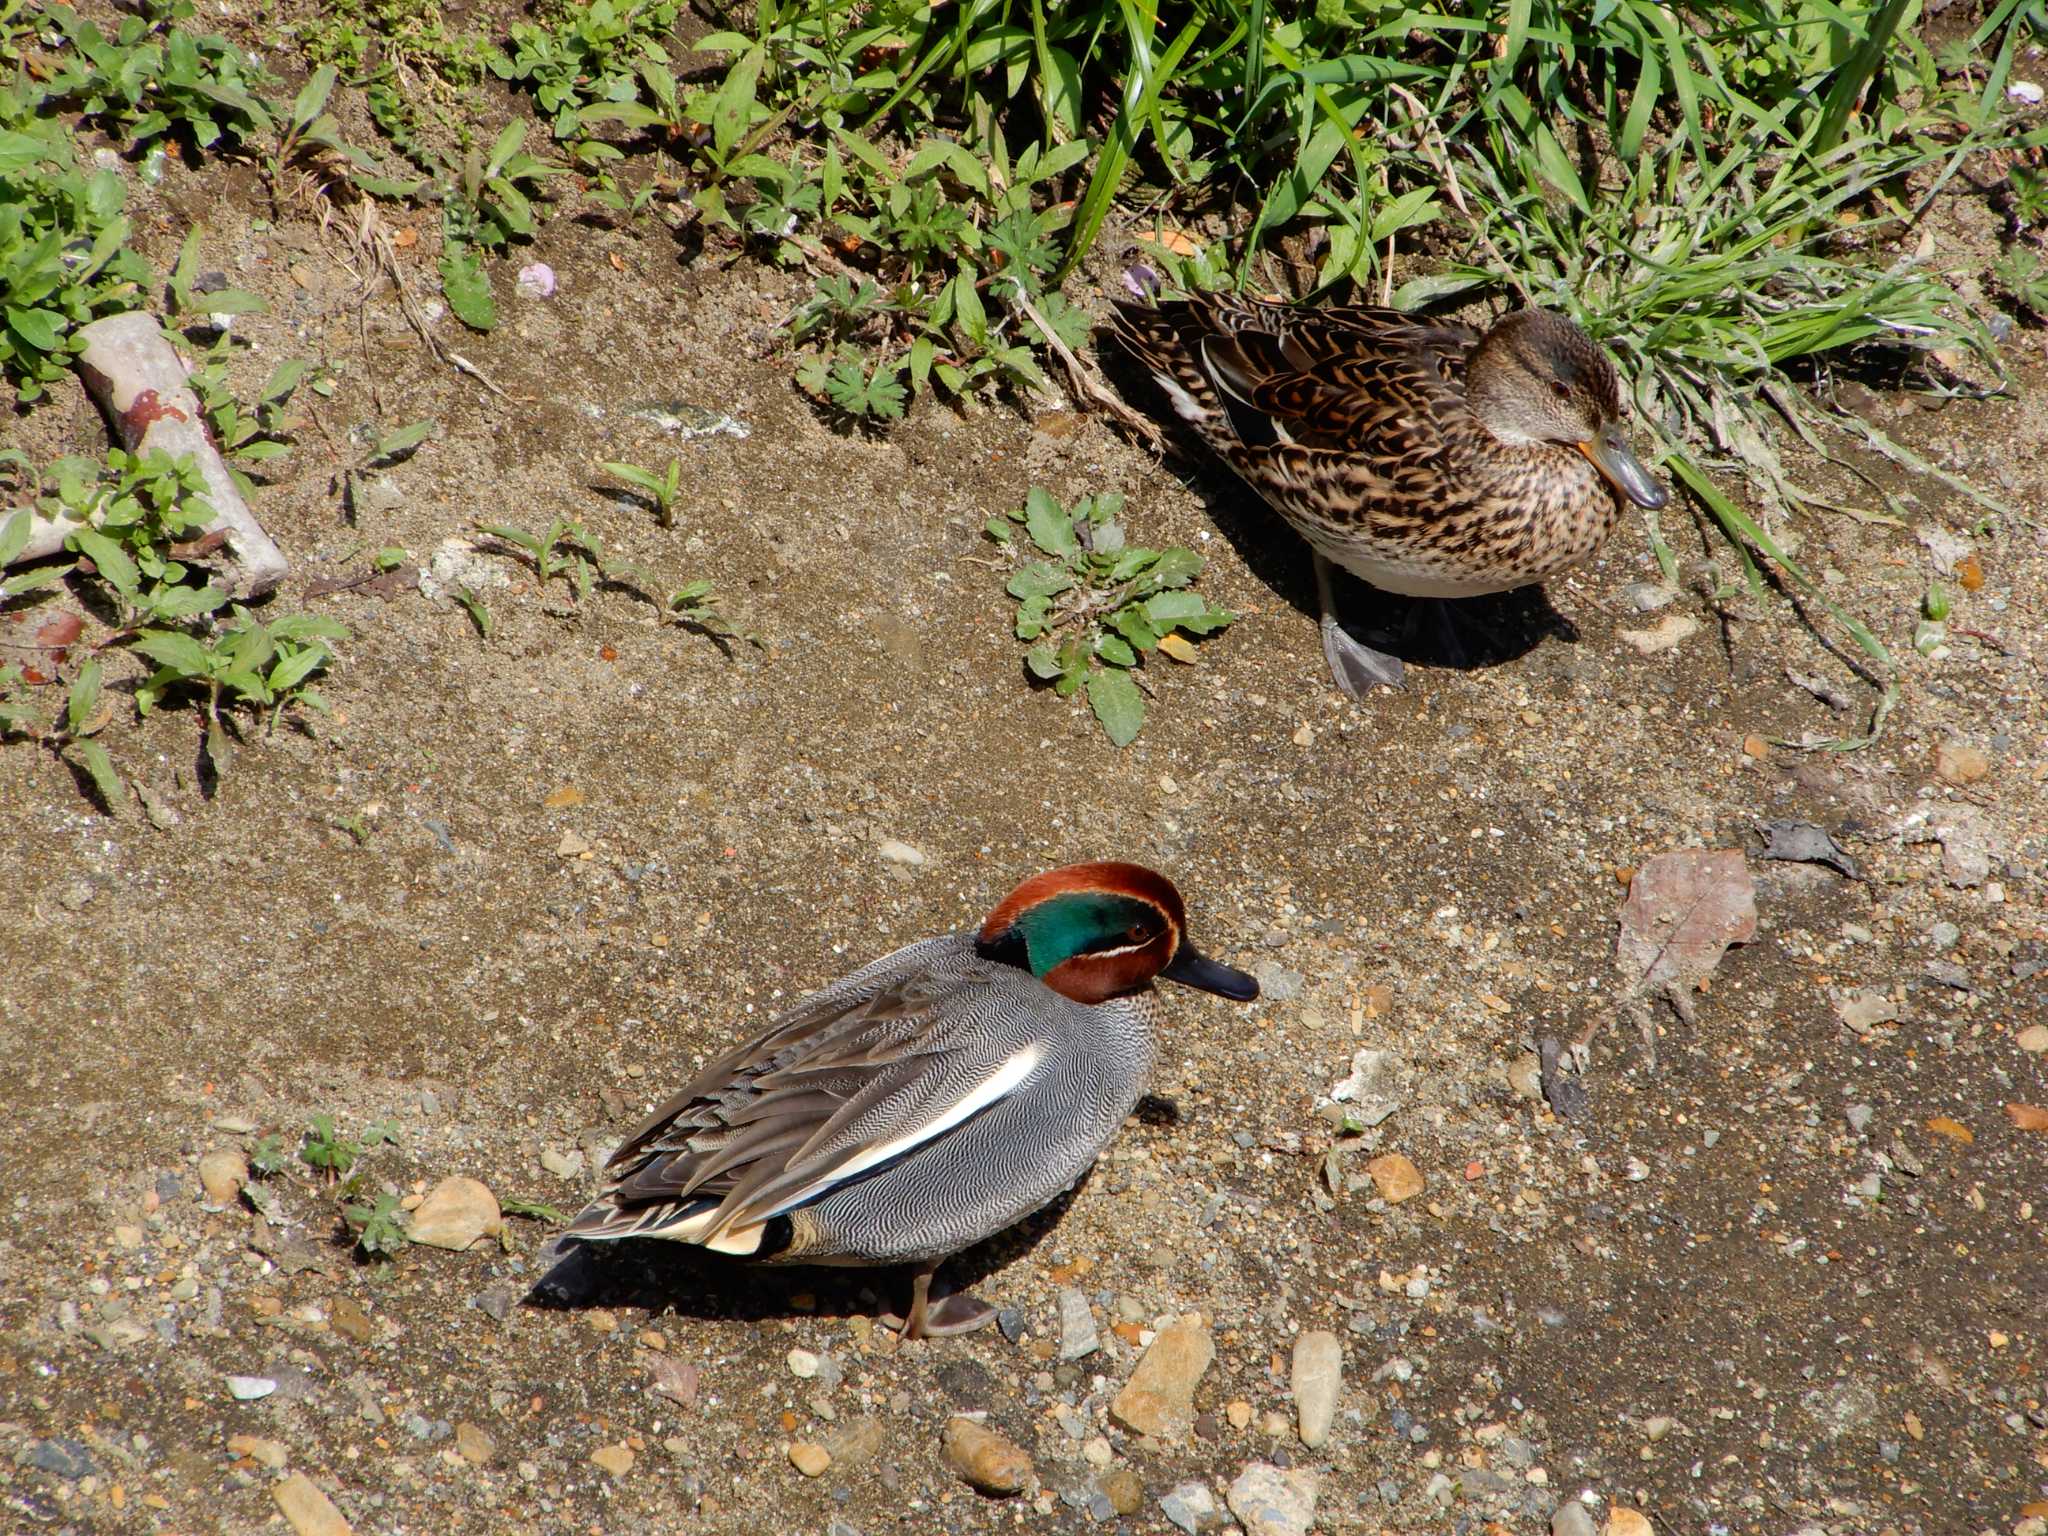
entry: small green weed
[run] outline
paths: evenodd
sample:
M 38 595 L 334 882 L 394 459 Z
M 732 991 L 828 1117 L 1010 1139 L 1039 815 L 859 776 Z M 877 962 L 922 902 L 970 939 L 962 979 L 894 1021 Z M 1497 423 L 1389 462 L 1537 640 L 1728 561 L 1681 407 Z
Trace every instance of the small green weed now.
M 1997 281 L 2015 301 L 2038 318 L 2048 318 L 2048 267 L 2037 252 L 2022 244 L 2013 248 L 1994 262 L 1992 272 Z
M 251 1152 L 249 1160 L 252 1171 L 261 1178 L 275 1177 L 289 1168 L 292 1154 L 279 1133 L 268 1133 L 261 1137 Z
M 679 459 L 671 457 L 665 470 L 659 473 L 625 462 L 602 462 L 600 467 L 644 494 L 652 504 L 660 524 L 665 529 L 674 527 L 675 509 L 680 490 L 681 466 Z
M 541 1220 L 553 1225 L 562 1225 L 568 1223 L 569 1215 L 546 1202 L 515 1196 L 507 1196 L 500 1199 L 500 1211 L 507 1216 Z
M 586 601 L 593 587 L 601 582 L 652 602 L 663 619 L 696 630 L 716 640 L 741 639 L 760 646 L 759 637 L 734 625 L 726 616 L 712 582 L 694 581 L 670 593 L 665 600 L 655 597 L 660 585 L 637 568 L 607 557 L 601 538 L 580 522 L 558 516 L 541 535 L 507 524 L 478 524 L 479 530 L 511 547 L 533 569 L 543 587 L 557 577 L 569 583 L 579 604 Z M 489 613 L 472 593 L 456 593 L 485 639 L 490 635 Z M 605 466 L 616 471 L 622 466 Z
M 92 738 L 111 720 L 111 710 L 102 708 L 103 672 L 97 660 L 81 665 L 60 708 L 53 716 L 46 716 L 30 704 L 32 696 L 25 669 L 17 663 L 0 664 L 0 739 L 20 736 L 52 751 L 89 782 L 108 813 L 117 813 L 124 800 L 123 785 L 104 746 Z
M 288 707 L 327 708 L 311 681 L 328 666 L 347 629 L 325 616 L 289 612 L 265 621 L 237 604 L 221 619 L 229 594 L 201 579 L 183 551 L 206 544 L 195 536 L 212 515 L 202 477 L 190 460 L 114 449 L 101 462 L 82 458 L 59 459 L 38 481 L 50 489 L 0 524 L 0 566 L 25 547 L 38 514 L 73 525 L 65 544 L 79 561 L 39 565 L 0 580 L 0 603 L 81 575 L 88 567 L 113 611 L 109 633 L 94 644 L 93 658 L 74 676 L 64 713 L 46 720 L 30 706 L 23 687 L 32 681 L 17 667 L 0 672 L 0 732 L 39 741 L 84 767 L 110 813 L 119 809 L 121 782 L 103 746 L 90 739 L 108 723 L 98 654 L 122 645 L 155 665 L 133 695 L 138 718 L 149 716 L 174 691 L 202 694 L 207 750 L 218 772 L 225 772 L 232 758 L 224 715 L 239 707 L 267 713 L 270 731 Z M 74 613 L 48 622 L 65 626 L 63 644 L 40 647 L 54 654 L 77 640 L 82 627 Z
M 1202 557 L 1180 546 L 1157 550 L 1128 545 L 1120 521 L 1122 497 L 1113 493 L 1087 498 L 1068 509 L 1043 489 L 1033 488 L 1024 507 L 990 519 L 985 530 L 998 543 L 1015 548 L 1017 524 L 1044 558 L 1031 560 L 1012 573 L 1005 590 L 1020 603 L 1014 626 L 1018 638 L 1032 643 L 1024 658 L 1030 673 L 1065 699 L 1084 689 L 1096 718 L 1115 746 L 1127 746 L 1141 730 L 1147 708 L 1138 670 L 1144 657 L 1160 652 L 1185 663 L 1196 659 L 1189 636 L 1203 637 L 1227 627 L 1237 617 L 1188 589 L 1205 565 Z
M 358 1249 L 372 1257 L 393 1258 L 409 1246 L 410 1240 L 405 1226 L 400 1197 L 396 1193 L 378 1193 L 370 1204 L 348 1203 L 341 1208 L 344 1220 L 355 1236 Z
M 334 1117 L 325 1113 L 315 1113 L 309 1117 L 298 1152 L 299 1160 L 331 1182 L 347 1177 L 366 1151 L 379 1144 L 397 1144 L 399 1128 L 395 1118 L 367 1125 L 356 1139 L 350 1139 L 339 1131 Z

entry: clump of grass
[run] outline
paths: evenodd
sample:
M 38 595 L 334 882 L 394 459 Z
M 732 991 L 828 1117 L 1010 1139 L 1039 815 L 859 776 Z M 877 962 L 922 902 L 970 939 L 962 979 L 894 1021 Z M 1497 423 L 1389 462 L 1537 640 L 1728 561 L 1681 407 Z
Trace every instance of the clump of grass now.
M 1025 506 L 990 519 L 985 531 L 1002 546 L 1018 548 L 1018 526 L 1041 555 L 1016 568 L 1005 589 L 1019 604 L 1013 631 L 1031 645 L 1024 658 L 1028 671 L 1064 699 L 1084 690 L 1094 715 L 1113 744 L 1126 747 L 1143 728 L 1149 686 L 1141 682 L 1143 659 L 1160 653 L 1187 664 L 1197 660 L 1192 640 L 1221 631 L 1237 617 L 1189 589 L 1206 562 L 1185 547 L 1153 549 L 1128 545 L 1120 520 L 1123 498 L 1113 493 L 1084 498 L 1069 509 L 1041 488 L 1033 488 Z

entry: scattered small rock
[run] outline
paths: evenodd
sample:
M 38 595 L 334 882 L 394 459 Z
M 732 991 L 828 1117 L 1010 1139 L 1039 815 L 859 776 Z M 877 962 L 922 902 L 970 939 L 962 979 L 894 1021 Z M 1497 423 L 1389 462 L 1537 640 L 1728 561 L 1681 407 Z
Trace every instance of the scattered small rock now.
M 1292 1361 L 1291 1387 L 1296 1409 L 1298 1433 L 1302 1443 L 1314 1449 L 1325 1445 L 1330 1435 L 1342 1382 L 1342 1345 L 1334 1333 L 1315 1329 L 1301 1334 L 1295 1342 Z
M 1605 1536 L 1655 1536 L 1655 1530 L 1650 1520 L 1640 1512 L 1628 1507 L 1616 1505 L 1610 1511 L 1605 1527 Z
M 799 1347 L 790 1349 L 785 1359 L 791 1374 L 800 1379 L 811 1379 L 817 1376 L 820 1364 L 820 1357 L 813 1351 Z
M 602 1446 L 591 1452 L 589 1458 L 590 1462 L 615 1478 L 622 1478 L 630 1471 L 635 1459 L 635 1452 L 623 1443 Z
M 1063 1361 L 1078 1360 L 1100 1349 L 1100 1338 L 1086 1295 L 1076 1288 L 1068 1287 L 1059 1292 L 1059 1313 L 1060 1333 L 1059 1358 Z
M 539 1161 L 544 1170 L 557 1177 L 571 1180 L 580 1178 L 584 1170 L 584 1160 L 582 1151 L 573 1149 L 565 1153 L 549 1146 L 539 1153 Z
M 303 1473 L 295 1473 L 276 1484 L 272 1489 L 273 1497 L 297 1536 L 352 1536 L 352 1528 L 326 1494 Z
M 923 851 L 912 845 L 894 838 L 884 838 L 877 845 L 877 853 L 885 862 L 912 867 L 923 866 L 927 861 L 927 856 Z
M 942 1448 L 947 1461 L 972 1488 L 993 1496 L 1006 1496 L 1022 1492 L 1032 1479 L 1034 1470 L 1030 1456 L 1010 1439 L 975 1419 L 963 1416 L 950 1417 L 943 1432 Z
M 329 1320 L 332 1327 L 359 1344 L 369 1344 L 374 1336 L 373 1325 L 365 1310 L 350 1296 L 338 1296 L 329 1305 Z
M 22 1463 L 72 1481 L 91 1475 L 98 1469 L 87 1447 L 80 1441 L 64 1438 L 50 1438 L 33 1442 L 20 1457 Z
M 1228 1491 L 1228 1505 L 1250 1536 L 1305 1536 L 1313 1524 L 1317 1498 L 1317 1477 L 1308 1469 L 1284 1470 L 1263 1461 L 1248 1463 Z
M 1160 1331 L 1113 1402 L 1111 1413 L 1131 1430 L 1171 1442 L 1184 1439 L 1193 1426 L 1193 1395 L 1214 1358 L 1214 1343 L 1209 1329 L 1198 1314 L 1189 1314 Z
M 1581 1502 L 1573 1498 L 1562 1503 L 1552 1513 L 1550 1525 L 1552 1536 L 1597 1536 L 1591 1514 Z
M 468 1421 L 461 1421 L 456 1424 L 454 1431 L 455 1449 L 464 1460 L 475 1466 L 487 1465 L 495 1456 L 495 1444 L 491 1437 L 478 1426 Z
M 2022 1050 L 2032 1054 L 2048 1053 L 2048 1026 L 2036 1024 L 2022 1029 L 2016 1037 L 2016 1043 Z
M 1125 1516 L 1136 1513 L 1143 1503 L 1143 1486 L 1136 1473 L 1128 1467 L 1121 1467 L 1102 1478 L 1101 1489 L 1115 1514 Z
M 1643 655 L 1648 656 L 1672 650 L 1700 629 L 1699 619 L 1687 614 L 1668 614 L 1655 627 L 1645 630 L 1619 630 L 1619 638 Z
M 1507 1075 L 1509 1086 L 1518 1096 L 1531 1100 L 1541 1100 L 1544 1096 L 1541 1077 L 1541 1058 L 1531 1051 L 1518 1057 L 1508 1066 Z
M 406 1231 L 413 1243 L 454 1251 L 465 1250 L 480 1238 L 497 1235 L 503 1222 L 498 1202 L 488 1187 L 474 1178 L 457 1175 L 442 1179 L 427 1195 L 421 1205 L 412 1212 Z
M 788 1451 L 789 1460 L 798 1472 L 808 1478 L 817 1478 L 832 1465 L 833 1457 L 825 1447 L 814 1442 L 800 1441 L 791 1444 Z
M 249 1178 L 249 1169 L 246 1159 L 239 1150 L 231 1148 L 216 1148 L 203 1155 L 199 1163 L 199 1175 L 208 1203 L 216 1207 L 226 1207 L 236 1201 Z
M 253 1401 L 269 1396 L 277 1390 L 277 1381 L 271 1378 L 240 1375 L 229 1375 L 225 1380 L 231 1396 L 240 1401 Z
M 1178 1485 L 1160 1500 L 1160 1509 L 1171 1523 L 1189 1536 L 1204 1536 L 1224 1523 L 1223 1512 L 1209 1486 L 1204 1483 L 1191 1481 Z
M 1991 763 L 1987 754 L 1977 747 L 1950 743 L 1937 748 L 1935 760 L 1936 773 L 1943 779 L 1955 784 L 1968 784 L 1985 778 L 1991 772 Z
M 1364 1167 L 1381 1196 L 1391 1204 L 1398 1204 L 1422 1192 L 1425 1187 L 1425 1177 L 1409 1158 L 1399 1153 L 1388 1153 L 1371 1159 Z
M 238 1433 L 227 1440 L 227 1448 L 232 1455 L 248 1457 L 270 1470 L 282 1470 L 288 1463 L 288 1450 L 282 1443 L 273 1439 Z

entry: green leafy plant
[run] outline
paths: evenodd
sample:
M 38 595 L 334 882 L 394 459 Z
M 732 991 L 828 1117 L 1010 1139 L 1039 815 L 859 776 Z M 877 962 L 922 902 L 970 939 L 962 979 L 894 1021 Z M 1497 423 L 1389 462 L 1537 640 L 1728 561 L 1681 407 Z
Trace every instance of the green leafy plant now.
M 70 367 L 76 327 L 100 316 L 136 307 L 150 278 L 149 267 L 129 244 L 130 224 L 123 214 L 128 186 L 113 170 L 82 170 L 75 159 L 73 137 L 24 74 L 0 84 L 0 233 L 0 373 L 26 405 Z
M 681 464 L 677 458 L 671 457 L 664 471 L 659 473 L 625 462 L 603 462 L 599 467 L 643 493 L 653 506 L 660 524 L 665 529 L 674 527 L 675 509 L 681 482 Z
M 1013 626 L 1018 638 L 1031 643 L 1024 660 L 1029 672 L 1065 699 L 1083 690 L 1098 721 L 1115 746 L 1126 746 L 1137 736 L 1146 715 L 1146 688 L 1140 684 L 1142 659 L 1160 651 L 1181 662 L 1193 662 L 1196 654 L 1189 638 L 1210 635 L 1228 626 L 1236 616 L 1188 589 L 1205 566 L 1202 557 L 1180 546 L 1158 550 L 1128 545 L 1120 520 L 1122 497 L 1113 493 L 1085 498 L 1069 509 L 1042 489 L 1033 488 L 1024 507 L 990 518 L 985 531 L 1002 546 L 1017 548 L 1018 525 L 1042 557 L 1028 560 L 1011 574 L 1005 590 L 1020 604 Z
M 0 738 L 22 737 L 50 750 L 85 778 L 109 814 L 117 813 L 125 799 L 124 785 L 102 743 L 92 738 L 111 720 L 111 710 L 102 707 L 103 671 L 97 660 L 81 665 L 57 713 L 48 717 L 32 705 L 24 668 L 14 663 L 0 664 Z
M 273 731 L 286 709 L 302 706 L 329 713 L 326 701 L 310 683 L 334 661 L 333 644 L 347 637 L 347 628 L 334 619 L 307 613 L 286 614 L 266 623 L 237 603 L 231 610 L 232 619 L 207 638 L 186 631 L 146 627 L 134 638 L 133 649 L 157 665 L 135 694 L 138 712 L 146 717 L 172 692 L 188 689 L 202 696 L 208 754 L 218 772 L 225 772 L 233 760 L 224 714 L 239 706 L 267 714 L 266 730 Z
M 200 149 L 238 146 L 272 133 L 273 113 L 260 94 L 271 82 L 229 39 L 188 27 L 198 14 L 191 0 L 140 0 L 133 13 L 122 16 L 111 36 L 67 6 L 47 7 L 44 12 L 65 45 L 44 93 L 52 103 L 65 105 L 100 123 L 135 148 L 171 134 L 181 134 Z
M 353 1140 L 340 1132 L 333 1116 L 322 1112 L 309 1116 L 298 1153 L 299 1159 L 330 1182 L 347 1177 L 366 1151 L 379 1144 L 396 1144 L 399 1126 L 394 1119 L 370 1124 Z
M 499 251 L 513 241 L 530 239 L 536 230 L 534 205 L 548 178 L 566 173 L 565 167 L 538 159 L 522 150 L 527 124 L 515 119 L 502 129 L 486 155 L 469 145 L 458 164 L 445 165 L 439 186 L 443 202 L 443 251 L 439 262 L 444 294 L 452 311 L 470 328 L 487 332 L 497 324 L 495 301 L 481 259 L 483 253 Z
M 261 1137 L 251 1152 L 249 1160 L 252 1171 L 261 1178 L 273 1177 L 284 1171 L 290 1166 L 291 1154 L 280 1134 L 270 1133 Z
M 343 1205 L 343 1218 L 355 1236 L 357 1248 L 370 1257 L 393 1258 L 410 1245 L 399 1195 L 385 1192 L 377 1194 L 370 1203 L 348 1203 Z

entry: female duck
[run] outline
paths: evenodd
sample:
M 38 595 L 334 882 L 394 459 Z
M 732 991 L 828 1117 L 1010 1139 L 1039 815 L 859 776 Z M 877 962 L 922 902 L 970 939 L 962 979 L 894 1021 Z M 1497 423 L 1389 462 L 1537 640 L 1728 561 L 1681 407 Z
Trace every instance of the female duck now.
M 1301 309 L 1217 293 L 1157 306 L 1117 304 L 1116 334 L 1158 381 L 1181 418 L 1313 546 L 1325 657 L 1339 688 L 1358 698 L 1375 682 L 1400 687 L 1401 662 L 1352 640 L 1335 619 L 1328 567 L 1334 563 L 1382 590 L 1423 598 L 1457 598 L 1503 591 L 1544 580 L 1590 557 L 1618 518 L 1621 497 L 1655 510 L 1669 498 L 1629 449 L 1616 370 L 1588 336 L 1563 316 L 1537 309 L 1511 313 L 1485 334 L 1368 306 Z
M 1242 1002 L 1258 996 L 1253 978 L 1204 958 L 1184 938 L 1184 902 L 1169 880 L 1137 864 L 1073 864 L 1025 880 L 978 929 L 913 943 L 801 1001 L 761 1035 L 712 1062 L 630 1134 L 606 1163 L 601 1191 L 564 1234 L 578 1239 L 663 1238 L 761 1262 L 916 1266 L 912 1300 L 902 1326 L 910 1338 L 969 1331 L 993 1319 L 993 1309 L 968 1295 L 929 1297 L 938 1262 L 1035 1212 L 1078 1182 L 1136 1104 L 1153 1059 L 1154 980 L 1159 976 Z

